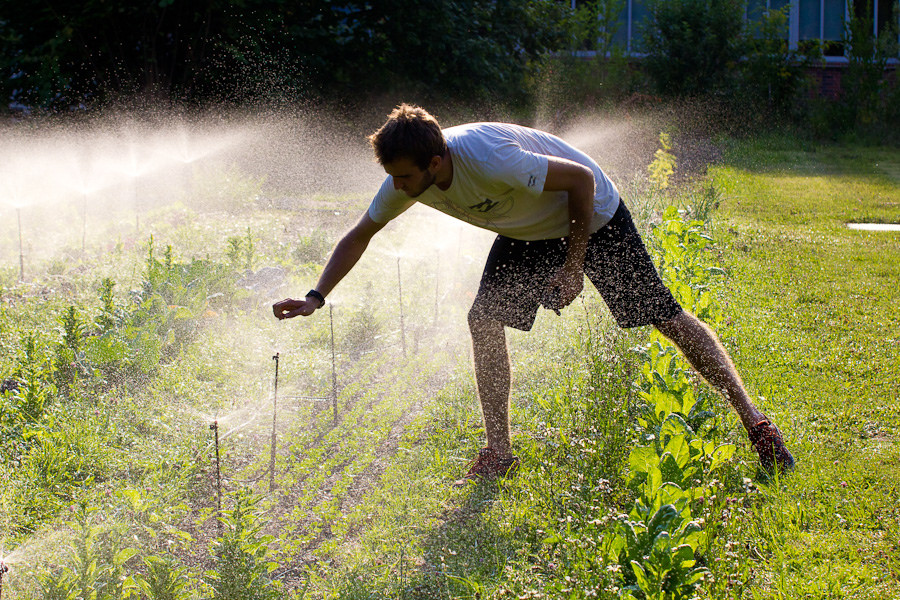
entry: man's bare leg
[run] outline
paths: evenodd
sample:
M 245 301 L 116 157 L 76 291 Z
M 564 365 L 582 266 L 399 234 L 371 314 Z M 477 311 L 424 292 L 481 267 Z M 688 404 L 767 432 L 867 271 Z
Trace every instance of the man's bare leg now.
M 503 325 L 498 321 L 470 318 L 469 323 L 473 345 L 474 366 L 479 398 L 483 414 L 487 441 L 486 446 L 494 450 L 501 456 L 508 456 L 512 455 L 509 422 L 510 362 Z
M 732 361 L 716 335 L 705 323 L 685 310 L 670 321 L 656 325 L 657 329 L 678 347 L 696 371 L 721 392 L 734 408 L 746 429 L 750 428 L 765 419 L 764 415 L 754 406 Z

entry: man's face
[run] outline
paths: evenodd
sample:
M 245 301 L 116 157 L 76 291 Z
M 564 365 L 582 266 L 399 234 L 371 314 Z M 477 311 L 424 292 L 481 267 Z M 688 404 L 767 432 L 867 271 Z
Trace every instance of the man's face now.
M 405 158 L 399 158 L 394 161 L 383 165 L 385 172 L 392 177 L 394 188 L 403 192 L 411 198 L 416 198 L 435 182 L 435 175 L 430 168 L 422 170 L 415 165 L 411 159 Z

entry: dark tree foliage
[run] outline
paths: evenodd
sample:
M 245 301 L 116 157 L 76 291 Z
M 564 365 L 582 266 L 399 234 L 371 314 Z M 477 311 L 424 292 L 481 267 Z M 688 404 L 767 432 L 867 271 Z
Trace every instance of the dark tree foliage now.
M 743 0 L 654 0 L 651 6 L 651 13 L 644 39 L 648 55 L 644 64 L 659 93 L 675 96 L 694 96 L 708 94 L 727 87 L 743 52 Z
M 401 89 L 471 98 L 520 92 L 534 60 L 559 46 L 562 35 L 559 25 L 567 3 L 538 0 L 463 0 L 431 3 L 402 0 L 364 0 L 357 2 L 313 0 L 0 0 L 0 92 L 6 100 L 25 105 L 56 108 L 99 104 L 120 96 L 141 96 L 159 100 L 193 103 L 309 98 L 333 92 L 369 95 Z

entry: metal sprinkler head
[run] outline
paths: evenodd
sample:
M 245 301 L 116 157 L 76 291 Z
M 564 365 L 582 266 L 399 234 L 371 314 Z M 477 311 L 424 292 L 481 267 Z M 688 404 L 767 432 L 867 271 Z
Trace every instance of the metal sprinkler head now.
M 213 421 L 209 426 L 210 430 L 214 431 L 218 429 L 218 425 L 217 421 Z
M 7 565 L 1 562 L 0 563 L 0 597 L 2 597 L 2 586 L 3 574 L 7 572 L 9 570 Z

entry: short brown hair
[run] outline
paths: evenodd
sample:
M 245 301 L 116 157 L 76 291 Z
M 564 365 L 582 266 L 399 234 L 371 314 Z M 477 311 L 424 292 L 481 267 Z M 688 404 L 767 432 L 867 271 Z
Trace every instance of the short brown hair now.
M 375 153 L 376 160 L 383 166 L 400 158 L 409 158 L 419 169 L 426 170 L 433 156 L 444 156 L 447 150 L 447 145 L 437 120 L 423 108 L 403 103 L 394 109 L 380 129 L 368 137 L 370 143 Z

